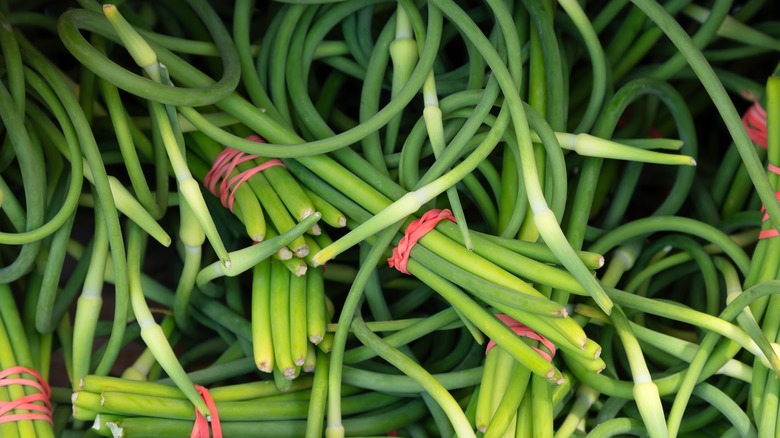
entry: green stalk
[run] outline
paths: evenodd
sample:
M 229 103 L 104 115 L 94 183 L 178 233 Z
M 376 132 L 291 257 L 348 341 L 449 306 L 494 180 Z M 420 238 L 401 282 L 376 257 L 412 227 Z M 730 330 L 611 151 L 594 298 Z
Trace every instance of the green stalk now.
M 271 320 L 271 330 L 276 368 L 280 370 L 286 379 L 291 380 L 296 377 L 296 366 L 292 356 L 290 332 L 291 328 L 290 311 L 290 280 L 292 276 L 282 263 L 272 259 L 271 265 L 270 304 L 271 314 L 275 316 Z
M 385 342 L 368 329 L 362 321 L 362 317 L 358 314 L 352 322 L 352 327 L 355 334 L 363 343 L 370 346 L 380 356 L 391 363 L 405 374 L 411 377 L 423 387 L 427 393 L 433 397 L 446 413 L 459 437 L 475 437 L 476 435 L 461 409 L 450 393 L 446 390 L 429 374 L 424 369 L 402 353 Z
M 646 0 L 631 0 L 634 4 L 644 12 L 672 41 L 694 71 L 712 100 L 736 145 L 741 157 L 759 196 L 775 226 L 780 225 L 780 206 L 766 177 L 765 171 L 744 128 L 731 100 L 710 65 L 688 35 L 674 18 L 669 15 L 659 4 Z
M 128 284 L 131 295 L 132 310 L 141 328 L 141 336 L 149 349 L 166 372 L 201 414 L 208 418 L 210 417 L 210 411 L 187 375 L 179 363 L 166 337 L 161 328 L 154 319 L 145 301 L 140 281 L 141 261 L 145 236 L 137 226 L 131 226 L 128 238 L 128 257 L 129 279 Z
M 307 281 L 306 276 L 301 276 L 291 275 L 289 285 L 289 301 L 290 343 L 290 349 L 291 355 L 296 366 L 303 366 L 307 352 L 308 337 L 307 336 L 307 323 L 306 319 L 307 313 Z
M 255 265 L 253 269 L 252 292 L 252 309 L 251 313 L 252 335 L 255 362 L 259 370 L 268 373 L 272 372 L 274 365 L 274 349 L 272 337 L 271 316 L 271 258 L 266 258 Z
M 101 208 L 95 208 L 95 226 L 93 248 L 88 271 L 77 305 L 73 329 L 75 339 L 79 340 L 73 344 L 73 364 L 72 385 L 75 390 L 82 377 L 90 373 L 90 360 L 92 352 L 96 326 L 102 305 L 102 292 L 104 284 L 104 276 L 109 247 L 108 236 Z

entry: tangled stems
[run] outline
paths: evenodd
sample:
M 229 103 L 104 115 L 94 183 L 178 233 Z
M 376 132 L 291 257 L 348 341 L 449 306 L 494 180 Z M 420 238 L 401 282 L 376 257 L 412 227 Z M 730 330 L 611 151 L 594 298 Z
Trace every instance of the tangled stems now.
M 188 2 L 209 30 L 221 56 L 223 71 L 223 77 L 217 82 L 199 89 L 187 89 L 168 86 L 135 74 L 115 64 L 86 41 L 79 31 L 80 27 L 114 38 L 116 35 L 105 20 L 101 20 L 98 14 L 86 10 L 72 9 L 61 16 L 58 27 L 61 39 L 68 49 L 81 63 L 101 77 L 119 88 L 151 101 L 172 104 L 179 106 L 201 106 L 211 104 L 223 99 L 234 91 L 240 79 L 240 67 L 238 55 L 232 40 L 224 25 L 213 9 L 203 0 L 190 0 Z
M 777 294 L 780 290 L 780 281 L 772 280 L 760 283 L 748 289 L 728 305 L 721 313 L 718 318 L 718 324 L 730 321 L 739 315 L 743 309 L 759 298 Z M 611 396 L 625 398 L 632 398 L 632 383 L 611 378 L 604 375 L 587 372 L 577 364 L 570 361 L 568 363 L 576 376 L 589 386 L 600 389 L 603 393 Z M 697 382 L 701 382 L 722 368 L 724 364 L 738 352 L 740 347 L 736 343 L 728 342 L 712 351 L 702 371 L 697 378 Z M 685 371 L 679 371 L 653 380 L 657 386 L 661 396 L 672 394 L 679 390 L 685 376 Z M 650 313 L 652 302 L 644 309 L 644 313 Z M 631 307 L 626 303 L 620 303 L 624 306 Z M 718 327 L 709 327 L 710 331 Z M 718 333 L 713 336 L 720 336 Z
M 776 227 L 780 224 L 780 206 L 769 183 L 762 165 L 736 111 L 732 102 L 714 71 L 701 52 L 695 46 L 693 42 L 677 21 L 666 12 L 660 4 L 650 0 L 631 0 L 634 4 L 644 12 L 671 40 L 696 74 L 718 110 L 730 134 L 733 139 L 755 188 L 768 213 Z
M 222 144 L 230 144 L 234 149 L 267 157 L 277 157 L 281 158 L 296 157 L 305 165 L 313 164 L 321 158 L 314 155 L 337 150 L 358 142 L 371 133 L 386 125 L 392 118 L 406 107 L 420 89 L 432 67 L 438 51 L 441 34 L 441 14 L 431 13 L 428 18 L 426 39 L 417 65 L 405 85 L 387 105 L 362 123 L 343 132 L 322 139 L 304 143 L 303 139 L 288 128 L 270 118 L 250 105 L 237 95 L 233 95 L 217 103 L 219 107 L 232 114 L 251 129 L 257 132 L 272 143 L 265 144 L 249 141 L 220 129 L 212 124 L 196 111 L 190 108 L 179 108 L 182 115 L 200 130 Z M 173 59 L 163 60 L 163 54 L 155 47 L 161 60 L 167 65 L 171 72 L 179 75 L 179 80 L 184 83 L 201 83 L 205 79 L 189 66 L 184 66 L 180 63 L 172 64 Z M 316 118 L 309 121 L 314 122 L 320 117 L 315 113 L 307 112 Z M 298 104 L 307 105 L 305 99 Z
M 149 349 L 166 372 L 174 381 L 179 388 L 202 415 L 209 417 L 210 411 L 178 361 L 160 326 L 155 321 L 145 301 L 140 278 L 141 264 L 146 235 L 136 226 L 131 224 L 128 237 L 128 264 L 129 286 L 131 297 L 132 309 L 141 329 L 141 335 Z
M 664 216 L 640 219 L 623 225 L 604 235 L 598 240 L 592 244 L 589 250 L 603 254 L 623 242 L 628 242 L 638 237 L 642 237 L 660 231 L 672 231 L 683 232 L 703 238 L 717 246 L 732 259 L 742 274 L 747 273 L 750 261 L 743 249 L 726 234 L 711 226 L 689 218 L 679 217 L 668 217 Z
M 12 145 L 24 179 L 28 183 L 24 184 L 24 189 L 27 215 L 24 224 L 27 237 L 38 238 L 17 240 L 23 245 L 16 259 L 10 264 L 0 269 L 0 282 L 9 283 L 17 280 L 28 272 L 32 267 L 41 245 L 40 239 L 46 235 L 35 229 L 42 225 L 44 220 L 45 178 L 42 149 L 32 143 L 24 124 L 23 117 L 9 91 L 4 84 L 0 84 L 0 117 L 6 129 L 6 134 Z M 68 215 L 62 215 L 60 219 L 67 219 Z
M 78 102 L 62 76 L 57 71 L 54 66 L 32 47 L 25 44 L 23 56 L 44 78 L 54 90 L 70 117 L 83 153 L 93 176 L 96 197 L 101 206 L 109 237 L 109 242 L 114 268 L 115 279 L 127 278 L 127 271 L 124 244 L 122 238 L 117 210 L 114 204 L 109 182 L 100 152 L 87 120 Z M 96 374 L 108 374 L 119 352 L 126 324 L 128 297 L 127 282 L 119 280 L 116 284 L 116 306 L 111 335 L 107 344 L 107 349 L 96 370 Z
M 325 433 L 327 438 L 340 438 L 344 436 L 344 427 L 342 423 L 340 402 L 341 396 L 341 387 L 343 364 L 343 357 L 348 331 L 358 306 L 361 301 L 363 293 L 373 271 L 400 227 L 401 223 L 387 228 L 379 234 L 377 240 L 372 246 L 362 263 L 357 275 L 353 281 L 339 316 L 338 325 L 334 338 L 329 367 L 327 427 Z
M 548 207 L 539 182 L 528 124 L 519 94 L 508 71 L 493 48 L 472 20 L 459 7 L 449 0 L 435 0 L 435 4 L 442 9 L 467 36 L 478 49 L 492 70 L 504 93 L 505 102 L 511 115 L 514 130 L 518 140 L 520 160 L 523 168 L 523 176 L 531 207 L 534 212 L 534 221 L 541 235 L 564 265 L 577 279 L 605 312 L 610 313 L 611 303 L 601 287 L 575 254 L 560 228 L 554 214 Z M 498 7 L 496 2 L 488 2 L 493 7 Z M 505 33 L 510 31 L 503 28 Z M 499 24 L 503 23 L 499 18 Z
M 57 212 L 49 221 L 38 228 L 30 231 L 15 233 L 0 233 L 0 243 L 8 245 L 14 245 L 25 244 L 40 240 L 50 235 L 60 228 L 72 216 L 76 209 L 79 195 L 81 191 L 83 183 L 83 164 L 81 160 L 71 161 L 69 182 L 67 194 L 62 203 L 61 207 Z M 80 151 L 77 142 L 68 142 L 68 148 L 71 157 L 76 157 L 80 156 Z M 28 69 L 24 69 L 27 76 L 27 81 L 38 81 L 35 83 L 42 83 L 38 77 L 32 78 L 30 76 L 35 74 Z M 11 104 L 12 100 L 9 99 L 4 99 L 4 102 Z M 28 152 L 34 154 L 34 150 Z M 5 93 L 9 90 L 3 89 Z M 23 154 L 27 153 L 25 150 Z
M 364 323 L 361 316 L 357 315 L 353 320 L 352 327 L 355 334 L 362 342 L 373 350 L 380 356 L 391 363 L 404 373 L 408 375 L 421 385 L 426 392 L 433 397 L 444 410 L 455 429 L 457 436 L 462 437 L 476 436 L 469 422 L 453 397 L 424 369 L 409 358 L 374 334 Z

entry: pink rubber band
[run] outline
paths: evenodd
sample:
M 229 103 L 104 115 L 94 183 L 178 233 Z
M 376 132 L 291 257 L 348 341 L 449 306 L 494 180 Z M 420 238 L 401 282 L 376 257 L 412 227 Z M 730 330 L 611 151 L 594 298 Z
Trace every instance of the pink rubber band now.
M 551 362 L 556 352 L 556 348 L 553 343 L 533 330 L 509 316 L 502 314 L 496 314 L 495 316 L 511 329 L 519 336 L 536 340 L 542 343 L 542 345 L 548 349 L 550 353 L 532 345 L 533 349 L 549 362 Z M 485 351 L 486 354 L 496 345 L 494 341 L 490 340 Z
M 753 105 L 746 111 L 742 118 L 743 125 L 745 128 L 751 140 L 759 146 L 765 149 L 767 148 L 767 138 L 766 113 L 758 101 L 755 101 Z
M 438 209 L 432 209 L 425 213 L 420 218 L 411 222 L 407 228 L 404 235 L 397 246 L 392 251 L 392 257 L 387 259 L 389 267 L 394 268 L 405 274 L 410 275 L 407 269 L 408 260 L 412 249 L 419 239 L 421 238 L 431 230 L 442 220 L 448 220 L 457 222 L 449 209 L 440 210 Z
M 770 163 L 768 163 L 767 166 L 767 170 L 773 173 L 780 175 L 780 167 L 774 165 Z
M 248 180 L 254 175 L 272 166 L 278 166 L 287 167 L 278 159 L 270 159 L 250 169 L 240 172 L 232 177 L 230 176 L 240 164 L 262 158 L 257 155 L 249 154 L 227 147 L 217 156 L 211 168 L 204 178 L 204 184 L 211 193 L 218 197 L 223 206 L 233 212 L 233 205 L 236 191 L 239 186 Z M 246 139 L 257 142 L 263 142 L 262 138 L 256 135 L 252 135 Z
M 761 239 L 769 238 L 778 236 L 780 234 L 776 228 L 772 228 L 770 229 L 762 230 L 759 234 L 758 238 Z M 762 219 L 762 223 L 769 219 L 769 215 L 766 211 L 765 206 L 762 206 L 761 210 L 764 215 Z M 776 199 L 780 200 L 780 191 L 775 192 Z
M 199 385 L 195 385 L 195 387 L 211 412 L 211 435 L 215 438 L 222 438 L 221 425 L 216 405 L 209 393 L 208 389 Z M 190 438 L 210 438 L 209 429 L 209 421 L 195 408 L 195 413 L 196 417 L 194 426 Z
M 29 386 L 36 389 L 39 392 L 35 394 L 29 394 L 9 402 L 0 402 L 0 424 L 10 422 L 28 420 L 37 420 L 46 421 L 53 425 L 52 414 L 52 406 L 50 401 L 51 391 L 49 385 L 38 372 L 32 369 L 20 366 L 16 366 L 0 371 L 0 386 L 19 385 Z M 21 378 L 8 378 L 8 376 L 23 373 L 32 374 L 36 380 Z M 34 412 L 28 413 L 5 415 L 14 410 L 26 410 Z

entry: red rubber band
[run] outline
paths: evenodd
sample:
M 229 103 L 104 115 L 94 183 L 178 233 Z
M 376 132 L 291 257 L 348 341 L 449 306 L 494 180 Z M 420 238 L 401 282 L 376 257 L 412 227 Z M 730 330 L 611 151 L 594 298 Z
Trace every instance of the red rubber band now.
M 765 149 L 767 148 L 767 138 L 766 113 L 758 101 L 755 101 L 753 105 L 746 111 L 742 118 L 743 125 L 752 141 L 759 146 Z
M 249 154 L 227 147 L 217 156 L 211 168 L 204 178 L 204 184 L 209 191 L 220 199 L 223 206 L 233 212 L 233 206 L 236 189 L 254 175 L 272 166 L 280 166 L 287 167 L 278 159 L 270 159 L 250 169 L 240 172 L 234 176 L 230 176 L 233 171 L 242 163 L 257 159 L 262 159 L 257 155 Z M 262 138 L 256 135 L 247 137 L 248 140 L 259 142 L 264 142 Z
M 432 209 L 425 213 L 418 219 L 411 222 L 407 228 L 404 235 L 397 246 L 392 251 L 392 257 L 387 259 L 389 267 L 394 268 L 405 274 L 410 275 L 407 266 L 410 254 L 413 247 L 417 242 L 421 238 L 436 226 L 440 221 L 446 219 L 455 222 L 457 222 L 449 209 L 440 210 L 438 209 Z
M 774 165 L 770 163 L 768 163 L 767 166 L 767 170 L 770 172 L 780 175 L 780 167 Z
M 211 412 L 211 433 L 214 438 L 222 438 L 221 425 L 216 405 L 209 393 L 208 389 L 199 385 L 195 385 L 195 387 Z M 194 426 L 190 436 L 190 438 L 210 438 L 209 429 L 209 421 L 195 408 L 195 413 L 196 417 Z
M 551 362 L 556 352 L 556 348 L 553 343 L 533 330 L 509 316 L 502 314 L 496 314 L 495 316 L 511 329 L 519 336 L 536 340 L 542 343 L 542 345 L 548 349 L 550 353 L 532 345 L 533 349 L 549 362 Z M 486 353 L 496 345 L 494 341 L 490 339 L 485 352 Z
M 32 369 L 20 366 L 14 366 L 0 372 L 0 386 L 19 385 L 28 386 L 36 389 L 38 393 L 26 395 L 10 402 L 0 402 L 0 424 L 10 422 L 28 420 L 37 420 L 46 421 L 53 425 L 52 414 L 52 407 L 50 399 L 51 394 L 51 390 L 49 385 L 38 372 Z M 9 378 L 10 375 L 21 375 L 23 372 L 34 376 L 36 380 L 21 378 Z M 23 410 L 34 411 L 28 413 L 5 415 L 15 410 Z
M 776 228 L 772 228 L 770 229 L 762 230 L 759 234 L 758 238 L 761 239 L 769 238 L 778 236 L 780 234 Z M 768 220 L 769 216 L 763 204 L 761 210 L 764 215 L 761 222 L 764 222 Z M 780 200 L 780 191 L 775 192 L 776 199 Z

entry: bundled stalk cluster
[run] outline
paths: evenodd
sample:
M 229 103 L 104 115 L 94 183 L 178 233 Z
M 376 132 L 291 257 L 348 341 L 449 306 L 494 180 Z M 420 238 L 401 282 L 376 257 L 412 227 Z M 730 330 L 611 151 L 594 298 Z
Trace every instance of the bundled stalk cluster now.
M 231 5 L 205 0 L 50 3 L 0 0 L 0 407 L 0 436 L 279 436 L 544 437 L 635 435 L 778 436 L 780 385 L 779 270 L 780 81 L 777 74 L 780 27 L 766 20 L 778 7 L 764 0 L 693 2 L 543 0 L 464 2 L 450 0 L 236 1 Z

